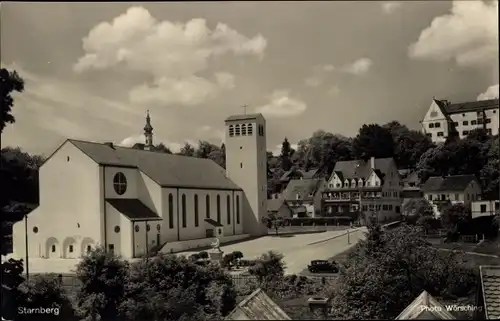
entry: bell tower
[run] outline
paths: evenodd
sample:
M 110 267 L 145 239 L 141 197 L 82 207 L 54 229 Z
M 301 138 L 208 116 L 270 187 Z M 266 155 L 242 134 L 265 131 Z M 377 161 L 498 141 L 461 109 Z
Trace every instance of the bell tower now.
M 144 128 L 145 143 L 144 150 L 151 150 L 153 146 L 153 128 L 151 124 L 151 120 L 149 112 L 149 109 L 147 112 L 146 120 L 146 124 Z
M 242 188 L 243 192 L 242 216 L 243 218 L 243 232 L 254 236 L 267 235 L 267 227 L 263 224 L 262 219 L 267 213 L 267 160 L 266 137 L 266 122 L 262 114 L 245 114 L 241 115 L 236 115 L 228 117 L 225 121 L 226 172 L 229 179 Z

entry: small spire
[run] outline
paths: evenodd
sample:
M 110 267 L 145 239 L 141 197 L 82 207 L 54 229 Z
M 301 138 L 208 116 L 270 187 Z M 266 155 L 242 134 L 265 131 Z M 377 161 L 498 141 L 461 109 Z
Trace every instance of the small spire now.
M 145 133 L 149 134 L 152 133 L 153 128 L 151 124 L 151 120 L 149 112 L 149 110 L 147 110 L 146 124 L 144 128 Z
M 145 150 L 151 150 L 151 149 L 153 146 L 153 128 L 151 124 L 151 120 L 149 112 L 147 109 L 146 124 L 144 128 L 145 144 Z

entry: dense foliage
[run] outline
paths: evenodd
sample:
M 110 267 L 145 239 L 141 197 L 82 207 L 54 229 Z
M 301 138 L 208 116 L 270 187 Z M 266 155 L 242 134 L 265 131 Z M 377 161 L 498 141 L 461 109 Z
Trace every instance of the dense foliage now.
M 333 305 L 332 313 L 336 317 L 346 319 L 393 319 L 424 290 L 432 295 L 446 300 L 467 296 L 475 291 L 476 278 L 472 270 L 464 265 L 458 254 L 450 252 L 440 252 L 431 247 L 426 241 L 420 228 L 403 225 L 397 229 L 385 232 L 376 224 L 371 224 L 366 240 L 358 244 L 341 273 L 338 287 L 332 291 Z

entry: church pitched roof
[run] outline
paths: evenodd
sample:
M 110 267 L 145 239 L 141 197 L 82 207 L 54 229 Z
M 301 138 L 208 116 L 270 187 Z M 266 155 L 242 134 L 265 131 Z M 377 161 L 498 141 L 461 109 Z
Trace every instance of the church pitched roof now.
M 481 295 L 483 296 L 484 308 L 487 319 L 500 319 L 500 266 L 480 266 L 480 278 L 482 291 Z
M 135 168 L 137 168 L 162 187 L 185 188 L 211 189 L 230 190 L 240 190 L 242 189 L 238 186 L 227 177 L 224 169 L 211 160 L 186 156 L 168 154 L 159 152 L 142 150 L 92 142 L 69 139 L 70 142 L 98 164 L 102 165 Z
M 106 202 L 112 206 L 119 212 L 126 216 L 129 220 L 133 221 L 156 220 L 161 220 L 162 218 L 156 213 L 150 209 L 143 203 L 138 199 L 128 199 L 121 198 L 117 199 L 106 199 Z

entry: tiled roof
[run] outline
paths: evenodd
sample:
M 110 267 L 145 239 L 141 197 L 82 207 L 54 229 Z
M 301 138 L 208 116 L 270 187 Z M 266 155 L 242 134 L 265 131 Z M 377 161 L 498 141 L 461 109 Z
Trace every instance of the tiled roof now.
M 286 181 L 290 180 L 290 176 L 294 175 L 303 179 L 310 179 L 314 178 L 318 171 L 318 169 L 303 170 L 301 169 L 292 169 L 290 170 L 285 172 L 280 179 L 282 181 Z
M 267 202 L 267 208 L 268 212 L 275 212 L 279 211 L 280 207 L 284 204 L 284 200 L 282 198 L 278 198 L 276 199 L 268 199 Z
M 211 225 L 215 227 L 222 227 L 224 226 L 220 223 L 210 218 L 205 218 L 204 221 Z
M 226 177 L 224 169 L 211 160 L 207 159 L 162 153 L 162 152 L 147 151 L 104 144 L 75 140 L 68 140 L 98 164 L 112 166 L 123 166 L 137 168 L 161 186 L 168 187 L 186 187 L 204 189 L 215 189 L 242 190 L 236 184 Z
M 426 181 L 422 187 L 422 191 L 426 192 L 454 191 L 464 191 L 467 187 L 469 183 L 473 181 L 477 181 L 475 175 L 453 175 L 455 176 L 437 177 L 431 177 Z
M 397 316 L 395 320 L 453 320 L 457 318 L 449 312 L 448 312 L 446 308 L 442 305 L 426 291 L 423 291 L 420 295 Z
M 249 295 L 242 301 L 235 308 L 224 320 L 291 320 L 291 318 L 268 296 L 259 288 Z M 241 316 L 243 313 L 245 317 Z
M 341 172 L 342 176 L 339 175 L 341 179 L 348 179 L 357 178 L 367 179 L 371 172 L 371 161 L 357 160 L 353 160 L 351 161 L 340 161 L 335 164 L 334 172 L 337 173 Z M 393 158 L 379 158 L 375 160 L 375 169 L 379 170 L 382 174 L 386 175 L 390 168 L 393 163 Z
M 480 275 L 481 279 L 484 304 L 486 318 L 491 320 L 496 319 L 500 319 L 500 266 L 480 266 Z
M 489 99 L 491 100 L 486 100 L 469 102 L 449 104 L 444 106 L 444 109 L 447 114 L 453 114 L 471 112 L 492 109 L 499 108 L 499 99 Z
M 259 114 L 250 114 L 234 115 L 227 118 L 226 119 L 225 121 L 233 121 L 250 120 L 254 120 L 258 118 L 263 118 L 262 114 L 258 113 Z
M 283 193 L 284 200 L 289 201 L 297 200 L 297 194 L 300 200 L 312 200 L 315 195 L 317 191 L 324 187 L 324 180 L 320 179 L 299 179 L 297 180 L 291 180 L 288 184 L 286 188 Z
M 112 206 L 119 212 L 126 216 L 129 220 L 133 221 L 140 220 L 162 220 L 155 212 L 150 209 L 143 203 L 137 199 L 128 199 L 120 198 L 118 199 L 106 199 L 107 202 Z

